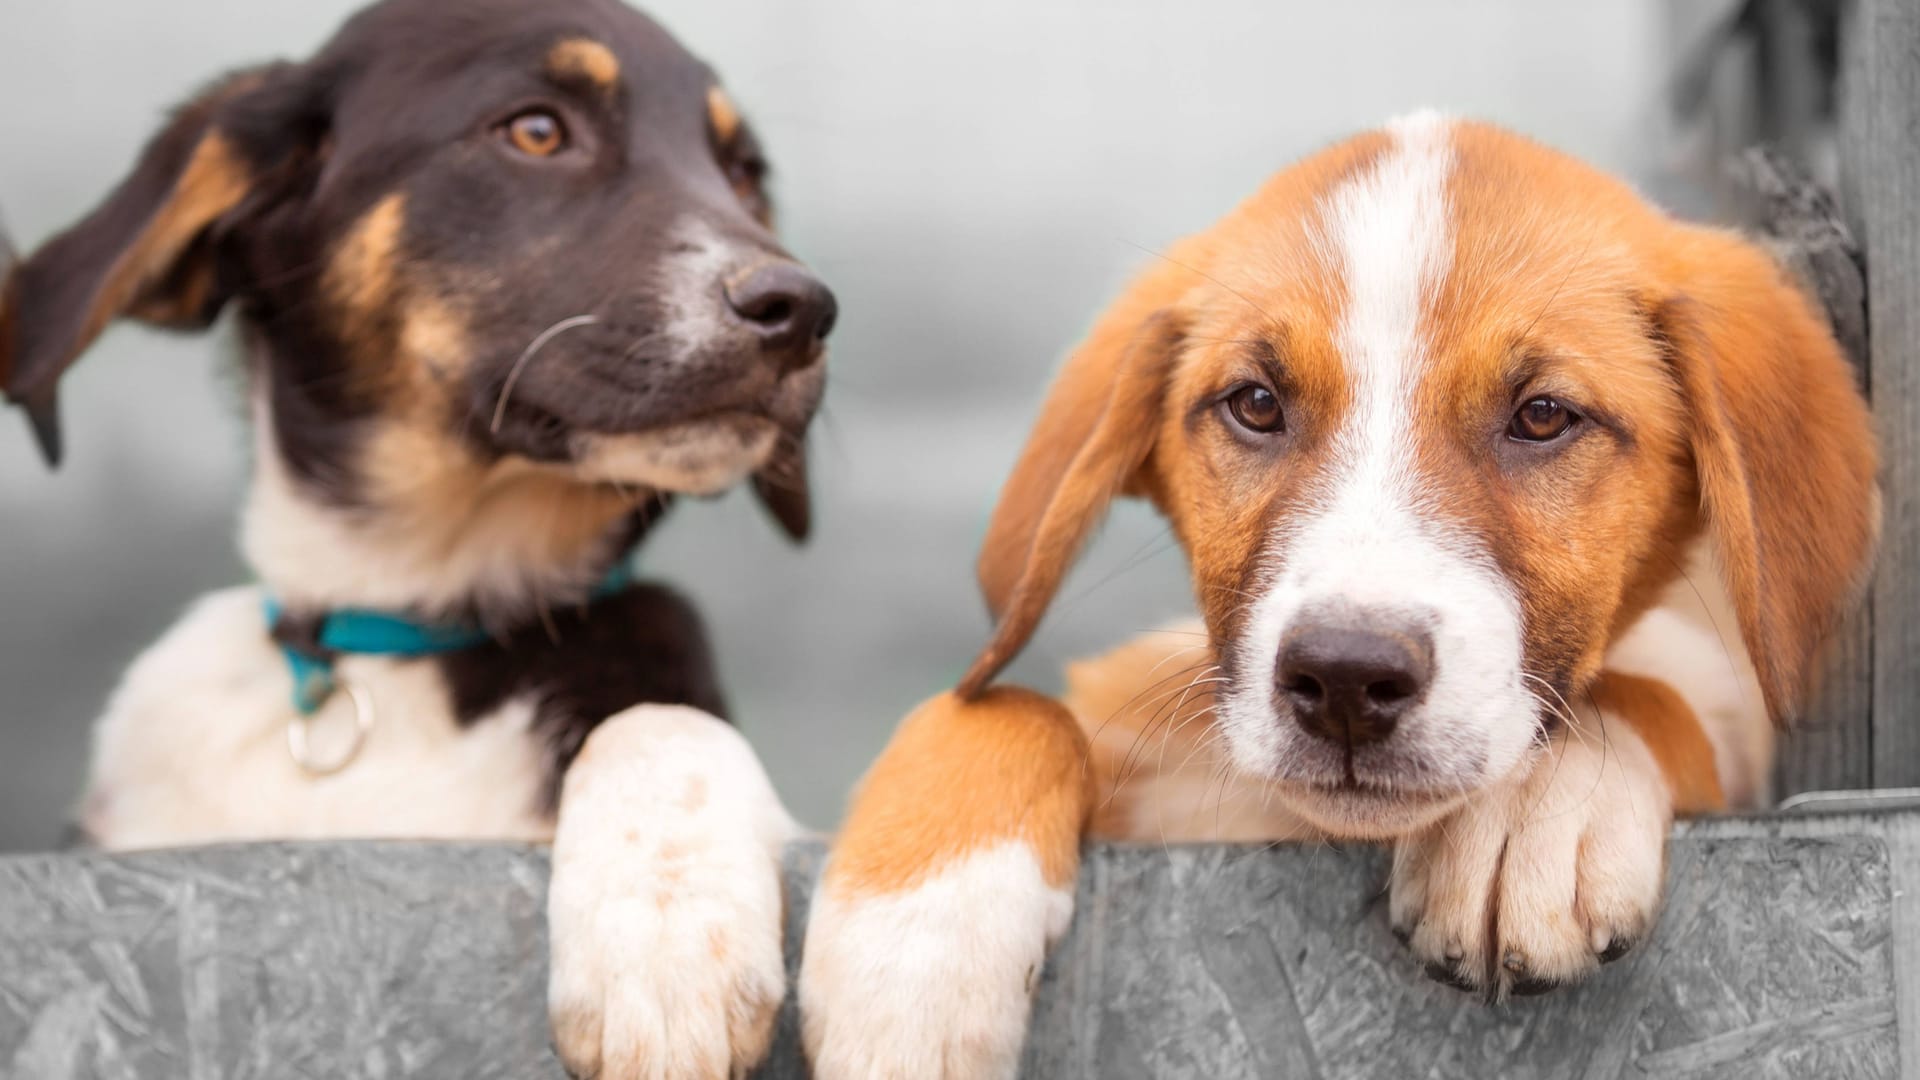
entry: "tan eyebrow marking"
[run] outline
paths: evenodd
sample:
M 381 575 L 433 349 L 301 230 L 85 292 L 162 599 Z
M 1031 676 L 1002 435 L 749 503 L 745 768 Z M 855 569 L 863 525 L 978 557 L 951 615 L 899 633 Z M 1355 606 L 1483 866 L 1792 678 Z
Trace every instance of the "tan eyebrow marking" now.
M 572 38 L 557 43 L 548 53 L 546 61 L 549 74 L 560 79 L 585 79 L 604 89 L 609 89 L 618 81 L 621 69 L 618 60 L 610 49 L 602 43 L 586 38 Z
M 741 126 L 741 118 L 737 109 L 729 96 L 718 85 L 710 86 L 707 92 L 707 106 L 710 120 L 715 134 L 722 144 L 731 142 L 737 134 Z

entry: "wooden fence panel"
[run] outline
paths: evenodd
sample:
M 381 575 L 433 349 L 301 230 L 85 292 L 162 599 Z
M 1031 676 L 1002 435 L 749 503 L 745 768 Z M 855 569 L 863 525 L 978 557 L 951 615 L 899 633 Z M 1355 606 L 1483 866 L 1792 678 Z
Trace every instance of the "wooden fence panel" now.
M 1841 121 L 1842 203 L 1849 222 L 1866 255 L 1870 336 L 1868 381 L 1885 456 L 1882 484 L 1885 520 L 1879 563 L 1871 588 L 1872 636 L 1872 781 L 1877 787 L 1920 787 L 1920 727 L 1913 718 L 1920 701 L 1920 0 L 1852 0 L 1842 26 Z

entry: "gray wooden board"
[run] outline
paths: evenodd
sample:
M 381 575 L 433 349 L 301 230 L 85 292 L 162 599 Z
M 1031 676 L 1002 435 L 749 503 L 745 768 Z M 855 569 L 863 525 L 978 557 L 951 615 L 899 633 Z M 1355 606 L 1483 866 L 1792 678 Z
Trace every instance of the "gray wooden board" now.
M 1920 727 L 1913 723 L 1911 706 L 1920 696 L 1920 0 L 1851 0 L 1843 10 L 1840 133 L 1842 200 L 1851 229 L 1864 246 L 1867 261 L 1870 389 L 1883 452 L 1884 526 L 1880 556 L 1871 591 L 1873 630 L 1873 785 L 1883 787 L 1920 785 Z
M 1669 907 L 1653 940 L 1582 987 L 1495 1008 L 1427 981 L 1386 929 L 1380 896 L 1385 860 L 1372 849 L 1101 846 L 1087 855 L 1075 924 L 1042 979 L 1025 1076 L 1119 1080 L 1135 1077 L 1900 1077 L 1899 1011 L 1913 1001 L 1920 811 L 1891 814 L 1719 821 L 1682 826 L 1672 849 Z M 0 1069 L 15 1078 L 557 1077 L 544 1021 L 546 852 L 526 846 L 327 843 L 220 847 L 129 855 L 52 855 L 0 858 Z M 802 845 L 789 854 L 789 952 L 793 963 L 820 850 Z M 767 1077 L 801 1078 L 790 1005 Z

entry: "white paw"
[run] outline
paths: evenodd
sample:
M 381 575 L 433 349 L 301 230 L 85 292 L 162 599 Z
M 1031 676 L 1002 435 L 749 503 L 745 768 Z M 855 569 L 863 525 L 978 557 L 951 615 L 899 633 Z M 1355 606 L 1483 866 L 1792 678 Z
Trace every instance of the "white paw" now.
M 779 853 L 794 829 L 750 749 L 738 733 L 707 714 L 689 708 L 649 706 L 623 712 L 597 729 L 567 774 L 555 840 L 549 906 L 552 958 L 548 1005 L 556 1051 L 571 1074 L 587 1079 L 742 1077 L 766 1056 L 785 989 Z
M 1435 979 L 1497 999 L 1540 992 L 1580 979 L 1642 941 L 1653 924 L 1662 893 L 1666 840 L 1672 816 L 1671 796 L 1652 756 L 1624 724 L 1611 724 L 1606 731 L 1562 732 L 1522 780 L 1478 796 L 1431 828 L 1396 845 L 1391 884 L 1391 923 Z
M 870 895 L 824 887 L 816 897 L 808 928 L 800 989 L 804 1039 L 816 1080 L 985 1080 L 1015 1076 L 1031 1007 L 1048 948 L 1065 930 L 1073 905 L 1072 886 L 1050 888 L 1028 846 L 1011 840 L 964 856 L 904 889 Z

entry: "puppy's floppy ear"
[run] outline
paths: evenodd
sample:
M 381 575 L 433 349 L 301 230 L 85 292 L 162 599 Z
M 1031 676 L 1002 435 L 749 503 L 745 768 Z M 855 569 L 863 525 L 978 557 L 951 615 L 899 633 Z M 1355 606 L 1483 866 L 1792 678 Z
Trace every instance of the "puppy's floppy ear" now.
M 807 464 L 803 437 L 783 435 L 781 443 L 767 463 L 752 477 L 752 487 L 756 496 L 788 537 L 797 544 L 807 539 L 811 526 L 810 494 Z
M 288 150 L 282 129 L 262 115 L 265 104 L 281 102 L 294 68 L 278 65 L 227 77 L 182 107 L 145 148 L 132 172 L 97 209 L 25 260 L 9 278 L 0 310 L 0 372 L 6 397 L 25 410 L 49 465 L 57 464 L 62 450 L 55 400 L 57 381 L 114 318 L 131 317 L 169 328 L 202 328 L 211 323 L 229 296 L 217 259 L 223 224 L 239 211 Z
M 14 335 L 14 307 L 13 298 L 16 291 L 18 262 L 16 254 L 4 227 L 4 223 L 0 223 L 0 388 L 7 387 L 11 376 Z
M 1689 228 L 1679 246 L 1674 294 L 1658 308 L 1656 321 L 1668 342 L 1674 373 L 1691 414 L 1690 442 L 1704 513 L 1770 713 L 1779 722 L 1789 721 L 1803 705 L 1821 642 L 1864 587 L 1878 537 L 1880 512 L 1873 422 L 1845 356 L 1824 321 L 1781 265 L 1755 246 L 1724 233 Z
M 1138 476 L 1152 449 L 1169 374 L 1183 332 L 1174 305 L 1190 283 L 1192 271 L 1171 262 L 1147 273 L 1105 314 L 1056 379 L 992 517 L 977 565 L 978 580 L 997 629 L 955 690 L 962 699 L 973 699 L 1018 654 L 1037 626 L 1068 570 L 1116 495 L 1139 491 Z

